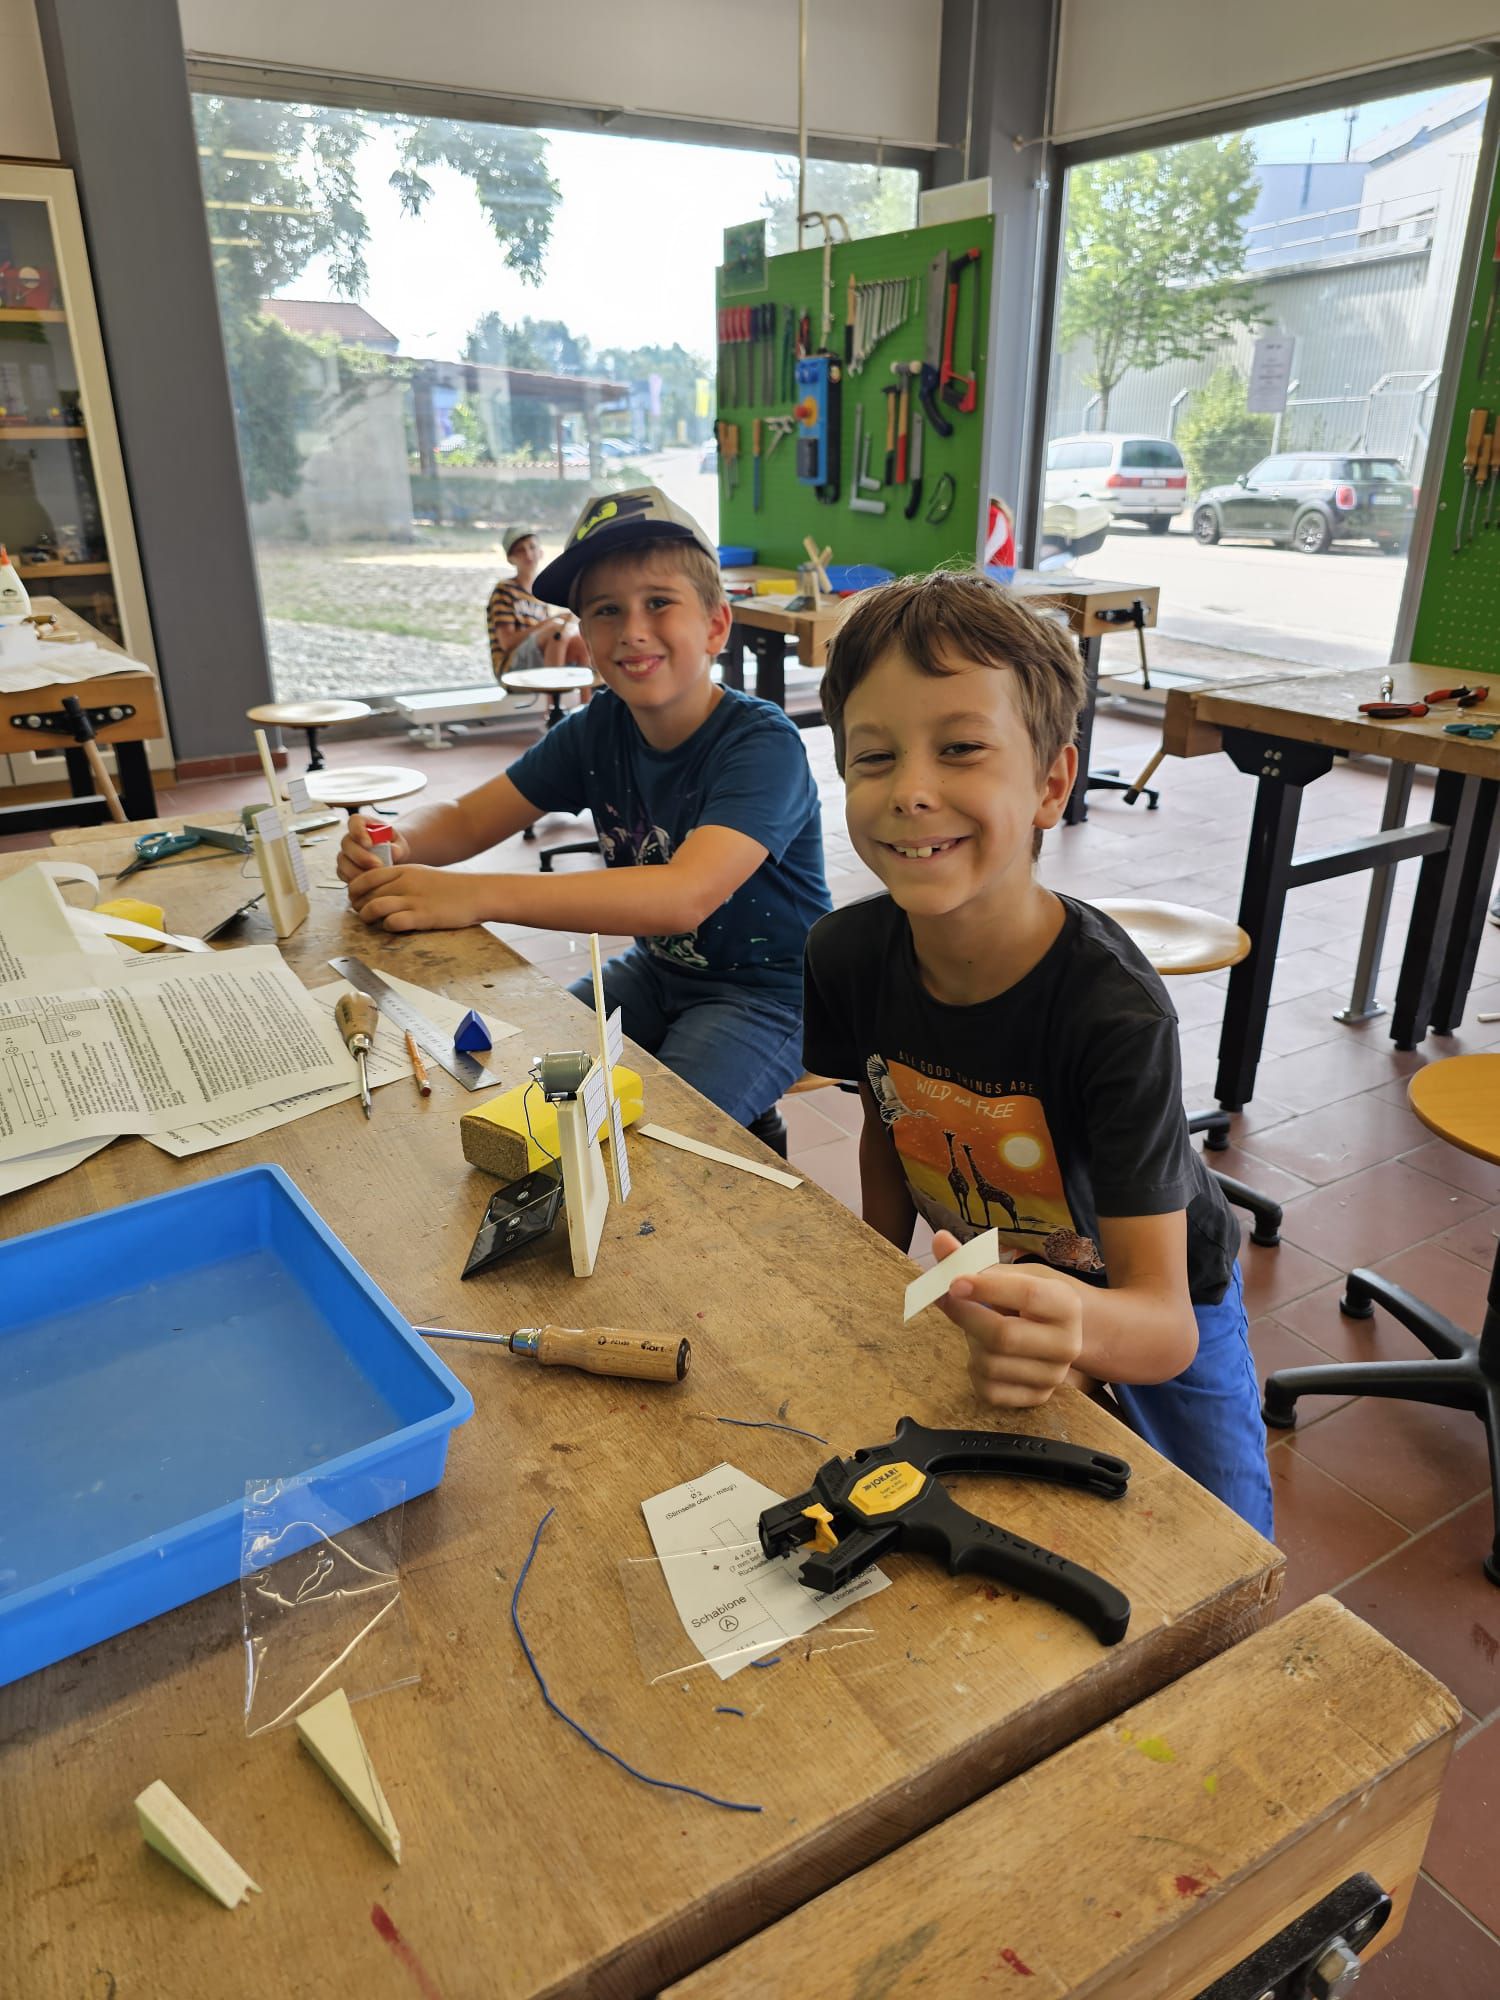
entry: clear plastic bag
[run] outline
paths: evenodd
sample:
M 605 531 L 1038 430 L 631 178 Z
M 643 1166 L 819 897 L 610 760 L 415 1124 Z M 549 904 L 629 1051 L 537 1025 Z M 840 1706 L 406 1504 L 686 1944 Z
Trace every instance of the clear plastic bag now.
M 354 1484 L 341 1478 L 335 1498 L 331 1483 L 312 1477 L 247 1482 L 243 1517 L 240 1592 L 246 1663 L 245 1728 L 250 1737 L 292 1722 L 299 1711 L 341 1686 L 351 1701 L 419 1679 L 399 1578 L 405 1494 L 404 1481 L 363 1474 Z

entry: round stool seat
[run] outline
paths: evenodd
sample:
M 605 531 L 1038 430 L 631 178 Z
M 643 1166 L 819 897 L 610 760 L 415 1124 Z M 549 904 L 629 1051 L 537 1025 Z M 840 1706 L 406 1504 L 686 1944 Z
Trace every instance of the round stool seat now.
M 579 666 L 560 666 L 506 671 L 500 675 L 501 684 L 512 692 L 560 694 L 593 686 L 595 678 L 592 668 Z
M 425 773 L 407 767 L 370 765 L 332 767 L 306 774 L 305 782 L 309 796 L 320 805 L 351 807 L 394 800 L 414 794 L 424 788 L 428 780 Z
M 1164 976 L 1213 972 L 1236 964 L 1248 954 L 1252 940 L 1236 923 L 1199 908 L 1149 900 L 1099 900 L 1094 906 L 1121 926 L 1158 973 Z
M 247 718 L 260 725 L 304 729 L 319 729 L 339 723 L 356 720 L 370 715 L 373 711 L 369 704 L 356 699 L 328 699 L 264 704 L 246 710 Z
M 1413 1073 L 1408 1086 L 1410 1104 L 1415 1114 L 1434 1134 L 1464 1151 L 1495 1164 L 1500 1164 L 1500 1054 L 1471 1054 L 1438 1060 Z

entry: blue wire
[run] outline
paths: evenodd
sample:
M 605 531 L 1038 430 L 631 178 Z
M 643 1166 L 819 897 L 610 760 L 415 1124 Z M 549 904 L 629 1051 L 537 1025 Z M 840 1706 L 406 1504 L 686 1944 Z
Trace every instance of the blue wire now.
M 807 1438 L 825 1445 L 829 1442 L 826 1438 L 812 1432 L 788 1425 L 772 1421 L 742 1420 L 719 1416 L 714 1421 L 739 1427 L 760 1428 L 770 1428 Z
M 550 1506 L 539 1522 L 513 1592 L 511 1604 L 511 1619 L 524 1655 L 548 1709 L 566 1723 L 593 1749 L 608 1758 L 634 1779 L 654 1787 L 684 1793 L 717 1807 L 737 1812 L 759 1813 L 764 1809 L 761 1805 L 728 1801 L 688 1785 L 651 1777 L 638 1770 L 598 1740 L 554 1701 L 522 1628 L 519 1616 L 519 1600 L 544 1529 L 556 1509 Z

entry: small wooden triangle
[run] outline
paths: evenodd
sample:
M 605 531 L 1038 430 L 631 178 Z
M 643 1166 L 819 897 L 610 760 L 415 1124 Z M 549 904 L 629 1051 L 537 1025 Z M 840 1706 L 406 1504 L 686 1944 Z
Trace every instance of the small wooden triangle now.
M 261 1893 L 258 1886 L 161 1779 L 155 1781 L 136 1797 L 135 1803 L 143 1836 L 149 1845 L 230 1910 L 237 1907 L 248 1892 Z
M 392 1858 L 399 1863 L 401 1858 L 401 1838 L 344 1691 L 339 1688 L 297 1717 L 297 1728 L 303 1744 Z

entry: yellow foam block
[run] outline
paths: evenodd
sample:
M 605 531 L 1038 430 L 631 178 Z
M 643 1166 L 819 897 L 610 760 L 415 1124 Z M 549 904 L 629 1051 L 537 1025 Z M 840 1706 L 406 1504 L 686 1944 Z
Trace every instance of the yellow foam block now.
M 98 914 L 117 917 L 156 929 L 165 930 L 165 911 L 159 906 L 131 898 L 120 898 L 98 904 L 96 908 Z M 141 953 L 153 951 L 161 946 L 149 941 L 125 936 L 118 941 Z
M 755 579 L 755 595 L 780 596 L 796 594 L 797 582 L 795 576 L 788 574 L 774 577 L 762 577 Z
M 464 1159 L 507 1182 L 555 1161 L 560 1153 L 556 1109 L 546 1102 L 534 1081 L 530 1079 L 462 1115 L 459 1122 Z M 615 1065 L 612 1080 L 626 1126 L 639 1120 L 643 1109 L 643 1084 L 640 1075 L 625 1065 Z

